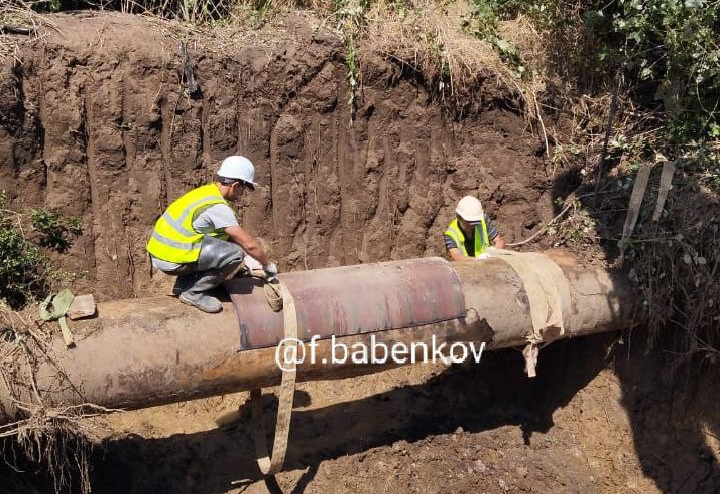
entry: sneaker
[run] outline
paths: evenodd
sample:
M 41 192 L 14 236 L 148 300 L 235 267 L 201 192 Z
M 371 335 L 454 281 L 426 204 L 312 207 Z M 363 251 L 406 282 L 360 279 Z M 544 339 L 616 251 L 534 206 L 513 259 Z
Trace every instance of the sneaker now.
M 216 313 L 222 311 L 222 305 L 218 299 L 202 292 L 197 293 L 188 291 L 184 291 L 179 296 L 180 302 L 193 306 L 204 312 L 211 313 Z

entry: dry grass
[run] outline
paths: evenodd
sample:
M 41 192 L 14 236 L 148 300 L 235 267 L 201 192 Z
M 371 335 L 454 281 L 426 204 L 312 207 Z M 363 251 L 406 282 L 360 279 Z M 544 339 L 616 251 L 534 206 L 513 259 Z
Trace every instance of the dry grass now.
M 389 57 L 422 76 L 428 81 L 434 81 L 441 96 L 451 98 L 463 93 L 481 76 L 496 75 L 501 82 L 510 88 L 514 86 L 512 72 L 505 66 L 489 44 L 461 31 L 460 18 L 471 15 L 466 2 L 453 2 L 445 5 L 425 0 L 420 0 L 401 15 L 393 9 L 392 4 L 375 3 L 366 14 L 367 26 L 364 33 L 363 49 Z
M 367 26 L 364 31 L 363 47 L 367 52 L 376 53 L 393 60 L 421 75 L 438 95 L 440 100 L 458 108 L 464 108 L 484 79 L 495 79 L 499 91 L 518 101 L 531 131 L 535 131 L 543 139 L 548 157 L 554 137 L 551 129 L 546 128 L 541 101 L 548 85 L 549 73 L 546 69 L 549 48 L 544 35 L 536 30 L 531 20 L 521 15 L 511 21 L 500 21 L 497 34 L 517 49 L 523 64 L 524 76 L 518 77 L 517 67 L 512 67 L 503 61 L 491 44 L 463 30 L 461 20 L 471 18 L 469 3 L 464 1 L 445 3 L 419 0 L 402 12 L 398 12 L 395 4 L 375 3 L 366 14 Z M 553 86 L 561 86 L 556 80 Z
M 50 19 L 33 11 L 31 7 L 34 2 L 26 2 L 22 0 L 6 0 L 0 3 L 0 63 L 4 62 L 7 58 L 12 57 L 17 60 L 17 54 L 21 46 L 25 44 L 46 36 L 49 31 L 54 30 L 54 25 Z
M 663 344 L 672 343 L 674 369 L 683 367 L 691 371 L 708 364 L 720 364 L 720 285 L 717 281 L 720 258 L 720 215 L 718 146 L 711 143 L 682 151 L 667 140 L 661 115 L 640 109 L 620 91 L 617 114 L 610 129 L 610 143 L 609 170 L 595 188 L 599 199 L 595 205 L 596 193 L 591 193 L 586 204 L 596 223 L 601 226 L 606 249 L 613 250 L 620 238 L 637 170 L 641 166 L 657 164 L 658 153 L 666 155 L 675 162 L 676 171 L 673 186 L 659 222 L 652 219 L 659 191 L 661 166 L 655 166 L 643 199 L 638 222 L 628 241 L 623 257 L 618 258 L 640 295 L 644 322 L 653 340 L 663 334 Z M 597 155 L 602 146 L 610 105 L 610 94 L 595 98 L 583 97 L 573 106 L 573 133 L 570 138 L 583 146 L 578 154 L 579 158 Z M 587 184 L 597 181 L 597 161 L 573 164 L 584 168 Z
M 265 49 L 270 53 L 277 44 L 287 40 L 288 31 L 283 23 L 288 12 L 306 16 L 315 29 L 332 31 L 345 42 L 348 52 L 354 51 L 358 58 L 358 82 L 356 90 L 362 91 L 362 69 L 367 57 L 378 56 L 396 62 L 403 70 L 420 77 L 439 100 L 451 107 L 460 108 L 473 98 L 479 83 L 486 79 L 494 80 L 500 93 L 507 93 L 520 100 L 529 122 L 537 122 L 540 111 L 535 94 L 544 87 L 536 78 L 521 80 L 514 71 L 503 62 L 490 44 L 462 30 L 461 20 L 470 16 L 469 4 L 463 0 L 442 4 L 428 0 L 419 0 L 413 3 L 374 2 L 367 8 L 360 7 L 358 2 L 350 1 L 344 8 L 339 8 L 332 2 L 317 0 L 298 2 L 283 0 L 268 6 L 246 1 L 233 2 L 227 17 L 219 22 L 204 24 L 166 19 L 152 15 L 144 16 L 148 25 L 167 39 L 186 41 L 191 52 L 196 45 L 206 51 L 229 53 L 241 46 L 253 45 Z M 511 23 L 506 23 L 506 31 L 512 31 Z M 519 27 L 515 32 L 521 36 Z
M 668 330 L 681 331 L 680 338 L 674 338 L 675 348 L 674 362 L 679 367 L 684 364 L 720 364 L 720 313 L 717 306 L 720 301 L 720 284 L 717 283 L 720 243 L 717 233 L 720 228 L 720 211 L 717 195 L 690 182 L 685 186 L 680 186 L 674 193 L 674 203 L 667 207 L 668 214 L 666 219 L 656 224 L 646 220 L 638 226 L 627 255 L 631 278 L 637 285 L 643 296 L 647 323 L 651 335 L 655 337 Z M 652 209 L 654 198 L 651 193 L 647 199 L 648 209 Z M 688 200 L 694 202 L 695 206 L 691 208 L 687 207 Z M 695 369 L 695 365 L 686 368 Z
M 524 77 L 519 77 L 516 69 L 503 62 L 491 44 L 463 30 L 462 20 L 471 18 L 469 3 L 465 1 L 442 3 L 425 0 L 419 0 L 400 13 L 395 4 L 375 3 L 365 16 L 367 23 L 363 35 L 362 49 L 370 54 L 376 53 L 392 60 L 421 76 L 441 101 L 457 114 L 473 111 L 473 98 L 485 79 L 494 80 L 500 94 L 505 94 L 507 99 L 516 101 L 524 115 L 530 131 L 535 131 L 544 140 L 546 155 L 550 156 L 551 143 L 554 139 L 544 121 L 540 102 L 542 93 L 546 88 L 546 74 L 541 70 L 546 59 L 546 46 L 528 19 L 520 16 L 517 20 L 502 22 L 498 34 L 518 48 L 520 55 L 527 67 Z

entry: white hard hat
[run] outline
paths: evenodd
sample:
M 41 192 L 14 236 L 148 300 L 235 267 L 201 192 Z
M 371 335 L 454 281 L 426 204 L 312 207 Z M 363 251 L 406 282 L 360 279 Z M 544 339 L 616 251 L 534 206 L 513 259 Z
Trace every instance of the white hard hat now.
M 472 196 L 465 196 L 459 201 L 455 212 L 464 220 L 471 224 L 480 223 L 484 218 L 484 211 L 481 202 L 476 198 Z
M 257 185 L 254 181 L 255 170 L 254 166 L 250 160 L 242 156 L 230 156 L 223 161 L 217 173 L 219 177 L 236 180 L 240 180 L 251 186 L 252 189 Z

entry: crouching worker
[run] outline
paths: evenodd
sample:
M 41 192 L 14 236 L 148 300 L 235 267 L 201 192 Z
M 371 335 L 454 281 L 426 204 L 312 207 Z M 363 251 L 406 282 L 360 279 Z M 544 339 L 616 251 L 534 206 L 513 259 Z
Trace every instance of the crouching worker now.
M 459 202 L 456 209 L 456 217 L 451 222 L 444 233 L 444 241 L 450 260 L 457 261 L 469 258 L 481 258 L 486 257 L 484 249 L 492 243 L 496 248 L 503 249 L 505 245 L 505 241 L 492 224 L 485 216 L 481 202 L 477 198 L 470 196 L 465 196 Z
M 222 284 L 224 280 L 239 270 L 246 254 L 260 263 L 268 279 L 274 278 L 277 273 L 277 268 L 255 238 L 240 227 L 235 214 L 227 202 L 238 201 L 247 191 L 253 191 L 257 185 L 254 181 L 255 170 L 250 160 L 241 156 L 230 156 L 223 161 L 218 171 L 214 182 L 194 189 L 172 202 L 155 224 L 152 234 L 147 244 L 147 250 L 155 267 L 167 274 L 177 276 L 172 293 L 178 295 L 181 302 L 194 306 L 205 312 L 214 313 L 223 310 L 220 301 L 206 292 Z

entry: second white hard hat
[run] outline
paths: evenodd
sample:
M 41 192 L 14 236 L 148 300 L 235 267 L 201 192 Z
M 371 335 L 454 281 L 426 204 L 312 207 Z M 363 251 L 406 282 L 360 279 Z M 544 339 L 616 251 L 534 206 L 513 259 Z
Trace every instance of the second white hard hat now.
M 242 156 L 228 156 L 222 163 L 217 173 L 219 177 L 243 181 L 252 186 L 253 188 L 257 185 L 254 181 L 255 170 L 254 166 L 250 160 Z
M 469 223 L 478 223 L 484 219 L 484 211 L 481 202 L 476 198 L 472 196 L 465 196 L 459 201 L 455 212 L 463 219 Z

